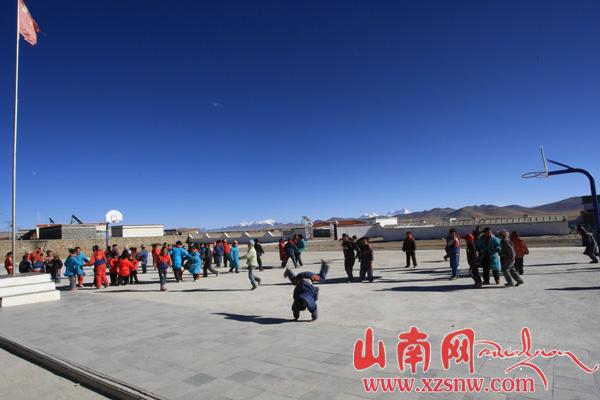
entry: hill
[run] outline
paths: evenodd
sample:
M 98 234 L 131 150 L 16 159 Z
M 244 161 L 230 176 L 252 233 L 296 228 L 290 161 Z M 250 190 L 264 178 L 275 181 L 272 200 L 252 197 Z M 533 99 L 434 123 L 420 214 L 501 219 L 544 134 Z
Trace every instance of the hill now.
M 564 215 L 574 219 L 579 216 L 582 209 L 580 197 L 572 197 L 563 200 L 534 207 L 527 207 L 519 205 L 498 206 L 492 205 L 478 205 L 466 206 L 459 209 L 445 208 L 436 208 L 398 216 L 400 221 L 418 220 L 435 221 L 451 218 L 461 219 L 484 218 L 517 217 L 521 217 L 525 215 L 530 216 L 557 215 Z

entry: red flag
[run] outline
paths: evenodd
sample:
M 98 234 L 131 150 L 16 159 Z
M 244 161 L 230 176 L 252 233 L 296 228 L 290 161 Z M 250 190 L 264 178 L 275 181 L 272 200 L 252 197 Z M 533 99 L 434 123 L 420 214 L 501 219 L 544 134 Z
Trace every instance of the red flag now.
M 23 0 L 18 0 L 18 4 L 19 10 L 18 9 L 20 23 L 19 26 L 19 32 L 27 42 L 33 46 L 37 44 L 37 34 L 40 30 L 38 25 L 31 15 L 28 9 Z

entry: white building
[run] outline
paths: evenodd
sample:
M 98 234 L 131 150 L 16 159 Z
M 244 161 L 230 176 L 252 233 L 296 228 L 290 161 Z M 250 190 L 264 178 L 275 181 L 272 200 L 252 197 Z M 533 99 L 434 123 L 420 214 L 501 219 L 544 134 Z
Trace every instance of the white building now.
M 369 224 L 379 224 L 382 226 L 398 225 L 398 218 L 393 216 L 375 216 L 377 217 L 368 218 L 367 220 Z
M 164 236 L 164 225 L 160 225 L 120 225 L 111 227 L 111 233 L 112 237 L 159 237 Z

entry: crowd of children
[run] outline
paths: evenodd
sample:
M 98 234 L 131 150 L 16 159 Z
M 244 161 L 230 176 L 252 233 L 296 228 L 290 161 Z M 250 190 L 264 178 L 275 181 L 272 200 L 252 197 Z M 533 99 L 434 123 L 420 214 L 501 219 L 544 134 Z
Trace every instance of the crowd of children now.
M 120 252 L 117 245 L 103 249 L 94 245 L 90 259 L 83 253 L 80 247 L 69 249 L 64 265 L 59 255 L 50 250 L 45 252 L 40 248 L 23 255 L 17 267 L 20 273 L 36 272 L 49 274 L 54 282 L 60 284 L 63 266 L 65 275 L 69 280 L 69 290 L 76 290 L 84 285 L 85 267 L 93 267 L 93 285 L 97 288 L 139 283 L 138 268 L 145 274 L 149 265 L 150 253 L 152 257 L 152 268 L 158 272 L 161 291 L 166 291 L 168 271 L 172 269 L 175 282 L 184 281 L 184 271 L 188 271 L 195 282 L 211 273 L 218 276 L 220 266 L 229 267 L 229 273 L 239 273 L 241 260 L 245 259 L 252 291 L 261 284 L 261 279 L 254 270 L 263 271 L 262 257 L 265 251 L 257 239 L 249 241 L 246 254 L 241 257 L 237 240 L 229 244 L 225 239 L 213 243 L 193 244 L 187 247 L 179 240 L 173 245 L 166 243 L 152 245 L 151 254 L 142 244 L 140 252 L 135 246 Z M 477 226 L 474 231 L 464 236 L 469 273 L 474 281 L 474 289 L 490 284 L 490 274 L 496 284 L 500 284 L 500 272 L 504 277 L 507 287 L 523 285 L 524 258 L 529 252 L 527 245 L 517 232 L 500 231 L 494 234 L 488 226 L 482 230 Z M 303 265 L 302 254 L 306 248 L 306 241 L 302 235 L 296 235 L 286 240 L 281 239 L 278 245 L 281 267 L 285 269 L 284 275 L 294 286 L 292 311 L 295 319 L 299 317 L 300 311 L 308 309 L 313 320 L 317 319 L 318 288 L 313 284 L 325 281 L 329 266 L 324 260 L 319 274 L 308 272 L 294 274 L 287 264 L 290 259 L 295 269 Z M 367 237 L 359 238 L 343 234 L 341 243 L 348 282 L 355 282 L 353 269 L 357 259 L 360 264 L 359 280 L 373 282 L 373 250 Z M 451 281 L 459 278 L 461 238 L 455 229 L 450 229 L 446 240 L 445 259 L 450 261 Z M 417 267 L 416 242 L 411 231 L 407 232 L 401 248 L 406 256 L 406 268 Z M 585 250 L 592 263 L 597 263 L 598 246 L 591 234 L 582 227 L 578 227 Z M 15 267 L 12 251 L 6 254 L 4 263 L 7 273 L 12 274 Z
M 341 240 L 341 244 L 344 257 L 344 264 L 348 283 L 355 282 L 353 271 L 355 261 L 358 260 L 360 265 L 359 274 L 359 281 L 362 282 L 367 278 L 369 282 L 373 282 L 374 278 L 373 273 L 373 269 L 374 253 L 368 237 L 364 237 L 359 239 L 355 236 L 351 237 L 344 233 Z
M 500 283 L 500 272 L 506 280 L 505 286 L 510 287 L 522 285 L 524 281 L 521 277 L 524 273 L 524 256 L 530 253 L 525 242 L 515 230 L 511 233 L 505 230 L 499 230 L 495 236 L 489 227 L 485 227 L 483 231 L 477 226 L 474 231 L 464 236 L 464 240 L 466 244 L 467 260 L 470 275 L 474 281 L 473 288 L 480 288 L 484 285 L 490 285 L 490 272 L 496 285 Z M 461 245 L 461 238 L 455 229 L 450 229 L 446 239 L 445 259 L 450 261 L 451 273 L 451 280 L 459 279 L 459 272 Z M 479 271 L 481 267 L 483 271 L 483 279 Z
M 524 282 L 521 276 L 524 272 L 524 256 L 530 253 L 526 244 L 515 231 L 509 234 L 506 230 L 500 230 L 496 237 L 488 226 L 482 232 L 478 226 L 472 233 L 467 234 L 464 238 L 467 249 L 467 260 L 470 274 L 475 282 L 474 287 L 479 288 L 490 283 L 490 271 L 496 284 L 500 284 L 500 273 L 502 273 L 506 281 L 505 286 L 509 287 L 522 285 Z M 360 260 L 360 282 L 367 277 L 369 281 L 373 282 L 373 250 L 369 243 L 369 238 L 365 237 L 359 239 L 355 236 L 351 237 L 344 233 L 340 242 L 344 258 L 344 265 L 349 282 L 355 282 L 353 271 L 355 260 Z M 450 280 L 460 279 L 459 271 L 461 247 L 461 238 L 455 229 L 450 229 L 446 239 L 445 254 L 444 259 L 450 262 Z M 412 262 L 413 268 L 417 268 L 416 249 L 416 242 L 412 233 L 408 231 L 402 245 L 402 250 L 406 256 L 406 263 L 405 268 L 409 268 Z M 483 281 L 479 272 L 479 268 L 483 268 Z M 587 238 L 592 235 L 586 235 L 583 243 L 588 243 Z M 282 247 L 280 241 L 280 256 L 282 253 Z M 587 249 L 588 254 L 593 252 Z
M 64 263 L 64 276 L 69 278 L 69 290 L 76 290 L 84 285 L 85 267 L 93 267 L 94 283 L 95 288 L 133 284 L 139 283 L 138 272 L 140 268 L 142 273 L 146 274 L 151 253 L 153 270 L 158 271 L 161 291 L 166 291 L 167 271 L 171 268 L 175 282 L 181 282 L 186 269 L 192 276 L 194 281 L 198 281 L 201 275 L 206 278 L 209 273 L 219 275 L 218 267 L 229 267 L 229 272 L 238 274 L 242 259 L 246 260 L 249 272 L 249 280 L 253 289 L 257 288 L 261 280 L 254 272 L 255 268 L 263 272 L 262 257 L 265 251 L 257 239 L 249 242 L 246 255 L 240 256 L 238 241 L 230 243 L 224 239 L 213 243 L 193 244 L 187 247 L 179 240 L 173 245 L 167 243 L 153 244 L 150 254 L 142 244 L 140 252 L 134 247 L 120 251 L 117 245 L 103 249 L 98 246 L 92 247 L 92 254 L 89 259 L 78 247 L 68 250 L 68 255 Z M 18 268 L 19 273 L 28 273 L 33 272 L 50 274 L 55 283 L 60 283 L 63 262 L 59 256 L 50 250 L 44 254 L 42 248 L 36 248 L 33 252 L 24 254 Z M 14 265 L 12 251 L 6 254 L 4 265 L 8 274 L 12 274 Z M 298 243 L 297 251 L 301 254 L 307 246 L 303 236 L 291 238 L 289 242 Z M 301 256 L 295 254 L 293 258 L 301 263 Z
M 279 240 L 278 246 L 281 263 L 281 268 L 286 268 L 288 260 L 291 260 L 295 268 L 299 266 L 303 266 L 303 262 L 301 257 L 306 248 L 306 241 L 303 235 L 295 235 L 287 240 L 282 239 Z

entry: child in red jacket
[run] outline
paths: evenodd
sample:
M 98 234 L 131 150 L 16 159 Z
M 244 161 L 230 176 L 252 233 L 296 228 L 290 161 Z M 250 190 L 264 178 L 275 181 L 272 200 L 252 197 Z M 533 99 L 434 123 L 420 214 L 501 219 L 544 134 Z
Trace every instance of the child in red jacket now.
M 159 248 L 159 244 L 156 244 L 156 243 L 152 245 L 152 251 L 151 251 L 153 263 L 154 270 L 157 270 L 158 266 L 158 261 L 161 254 L 161 249 Z
M 119 285 L 128 285 L 130 273 L 133 268 L 133 264 L 130 260 L 130 255 L 128 251 L 124 250 L 117 262 L 117 266 L 118 282 Z
M 106 276 L 106 273 L 108 261 L 104 251 L 102 250 L 97 245 L 93 247 L 93 254 L 91 260 L 87 264 L 88 266 L 92 265 L 94 266 L 95 284 L 96 288 L 100 289 L 101 286 L 108 287 L 108 280 Z
M 12 275 L 13 273 L 13 265 L 14 265 L 13 261 L 12 252 L 8 252 L 6 255 L 4 263 L 4 265 L 8 275 Z
M 137 276 L 137 272 L 139 261 L 138 262 L 139 254 L 137 251 L 137 248 L 134 247 L 130 249 L 130 255 L 129 259 L 132 263 L 132 267 L 130 271 L 129 280 L 129 284 L 139 284 L 139 280 Z
M 524 256 L 529 254 L 528 248 L 524 240 L 520 238 L 517 232 L 513 231 L 510 236 L 511 243 L 515 252 L 515 268 L 520 276 L 524 273 Z
M 170 256 L 166 247 L 163 247 L 160 252 L 158 256 L 156 256 L 155 266 L 158 270 L 158 272 L 160 283 L 160 291 L 163 292 L 167 290 L 166 288 L 167 274 L 169 268 L 172 267 L 172 261 Z
M 285 264 L 287 260 L 287 255 L 285 251 L 285 241 L 282 237 L 279 241 L 278 246 L 280 259 L 281 261 L 281 268 L 284 268 Z
M 114 257 L 112 253 L 111 253 L 108 259 L 110 281 L 110 286 L 118 286 L 118 275 L 117 270 L 118 258 Z
M 34 252 L 30 254 L 29 259 L 32 264 L 33 273 L 34 272 L 41 273 L 45 273 L 45 268 L 43 256 L 43 252 L 40 248 L 36 248 Z

